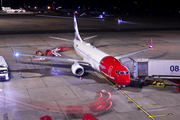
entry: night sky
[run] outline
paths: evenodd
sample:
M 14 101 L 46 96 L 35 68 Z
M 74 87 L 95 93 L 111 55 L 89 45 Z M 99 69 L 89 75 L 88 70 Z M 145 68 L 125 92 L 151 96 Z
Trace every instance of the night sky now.
M 92 10 L 96 9 L 97 10 L 108 10 L 116 13 L 120 11 L 123 12 L 140 12 L 159 13 L 157 12 L 164 13 L 162 12 L 169 13 L 167 12 L 175 14 L 180 12 L 180 5 L 178 0 L 143 0 L 145 1 L 139 0 L 107 0 L 109 1 L 103 0 L 53 0 L 53 1 L 51 0 L 3 0 L 3 6 L 9 6 L 13 8 L 16 8 L 23 7 L 23 3 L 26 3 L 28 7 L 29 6 L 33 7 L 35 6 L 44 7 L 51 6 L 54 1 L 56 4 L 56 7 L 60 6 L 63 8 L 77 9 L 79 5 L 82 9 L 83 4 L 87 7 L 88 7 Z
M 23 4 L 24 3 L 28 4 L 29 5 L 40 5 L 38 6 L 47 5 L 51 5 L 53 1 L 54 2 L 55 2 L 59 5 L 68 5 L 66 4 L 73 5 L 78 5 L 82 4 L 91 5 L 102 5 L 100 6 L 114 5 L 118 6 L 131 4 L 134 2 L 137 2 L 137 4 L 148 5 L 160 5 L 160 6 L 162 5 L 169 6 L 173 5 L 180 6 L 178 3 L 179 3 L 178 0 L 143 0 L 145 1 L 139 0 L 107 0 L 109 1 L 103 0 L 3 0 L 3 5 L 9 5 L 16 6 L 20 5 L 19 6 Z

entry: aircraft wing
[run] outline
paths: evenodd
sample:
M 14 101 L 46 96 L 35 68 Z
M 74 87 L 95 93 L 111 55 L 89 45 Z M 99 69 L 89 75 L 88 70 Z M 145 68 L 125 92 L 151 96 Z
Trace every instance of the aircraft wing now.
M 52 60 L 57 60 L 62 62 L 75 63 L 76 62 L 82 65 L 91 66 L 89 63 L 82 61 L 84 60 L 72 59 L 67 58 L 55 57 L 41 56 L 35 55 L 23 54 L 19 53 L 15 53 L 16 58 L 17 57 L 21 56 L 35 58 L 42 58 Z
M 143 52 L 150 50 L 154 49 L 153 48 L 152 38 L 151 37 L 150 44 L 149 48 L 138 51 L 126 54 L 118 56 L 115 56 L 115 58 L 119 60 L 120 59 L 129 57 Z
M 49 36 L 49 38 L 58 39 L 58 40 L 62 40 L 70 42 L 73 42 L 73 40 L 66 39 L 62 38 Z M 87 37 L 83 39 L 84 41 L 90 39 L 95 38 L 93 37 L 97 37 L 97 35 L 95 35 L 93 36 Z
M 125 58 L 138 54 L 152 49 L 153 48 L 149 48 L 142 50 L 130 53 L 118 56 L 115 56 L 115 58 L 119 60 L 120 59 Z

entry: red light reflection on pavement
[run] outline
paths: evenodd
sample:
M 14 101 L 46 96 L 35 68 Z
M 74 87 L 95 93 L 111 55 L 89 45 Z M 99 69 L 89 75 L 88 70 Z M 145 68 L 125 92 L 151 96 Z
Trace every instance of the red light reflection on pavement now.
M 112 106 L 111 95 L 110 91 L 102 90 L 98 92 L 97 93 L 95 97 L 95 101 L 94 99 L 93 102 L 89 104 L 78 105 L 72 106 L 59 105 L 58 107 L 55 105 L 48 103 L 39 102 L 30 104 L 25 103 L 11 98 L 5 97 L 0 93 L 0 100 L 4 101 L 5 100 L 10 103 L 16 103 L 18 106 L 33 110 L 38 111 L 46 112 L 59 113 L 66 113 L 68 115 L 82 115 L 88 113 L 96 115 L 106 111 Z M 47 108 L 39 107 L 40 105 L 45 106 L 50 106 L 50 108 Z

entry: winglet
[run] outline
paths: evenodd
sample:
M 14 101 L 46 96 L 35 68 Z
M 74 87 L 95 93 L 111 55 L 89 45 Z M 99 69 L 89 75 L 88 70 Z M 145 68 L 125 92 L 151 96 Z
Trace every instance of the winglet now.
M 80 36 L 79 33 L 79 32 L 77 24 L 75 12 L 74 13 L 74 24 L 75 34 L 75 38 L 76 40 L 83 41 Z
M 151 36 L 150 47 L 152 51 L 153 49 L 153 45 L 152 38 Z

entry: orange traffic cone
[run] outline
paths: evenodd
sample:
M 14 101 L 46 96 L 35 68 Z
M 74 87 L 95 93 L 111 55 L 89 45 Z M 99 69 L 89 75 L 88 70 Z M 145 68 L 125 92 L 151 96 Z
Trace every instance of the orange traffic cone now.
M 24 78 L 22 75 L 20 71 L 19 70 L 19 74 L 21 78 Z

